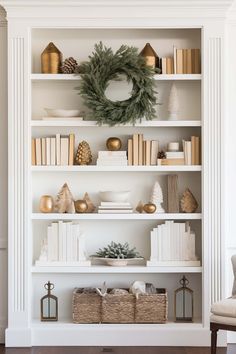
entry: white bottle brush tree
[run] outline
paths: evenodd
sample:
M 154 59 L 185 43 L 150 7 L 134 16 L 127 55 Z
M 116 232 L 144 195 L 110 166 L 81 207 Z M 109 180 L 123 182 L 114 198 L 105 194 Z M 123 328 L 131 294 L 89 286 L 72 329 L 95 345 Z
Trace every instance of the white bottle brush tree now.
M 177 88 L 174 82 L 171 87 L 168 104 L 168 114 L 169 112 L 168 119 L 171 120 L 176 120 L 178 119 L 179 111 L 179 101 Z
M 156 181 L 153 188 L 151 197 L 150 202 L 156 205 L 156 209 L 155 213 L 164 213 L 165 211 L 162 206 L 161 204 L 163 203 L 163 194 L 162 189 L 159 183 Z

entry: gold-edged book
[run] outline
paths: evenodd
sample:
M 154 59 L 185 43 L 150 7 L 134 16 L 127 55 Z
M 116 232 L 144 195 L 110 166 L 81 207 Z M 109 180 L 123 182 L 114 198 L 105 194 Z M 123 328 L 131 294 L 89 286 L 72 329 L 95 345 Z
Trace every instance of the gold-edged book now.
M 185 159 L 183 158 L 177 158 L 175 159 L 162 159 L 161 161 L 161 165 L 163 166 L 172 165 L 176 166 L 174 165 L 185 165 Z

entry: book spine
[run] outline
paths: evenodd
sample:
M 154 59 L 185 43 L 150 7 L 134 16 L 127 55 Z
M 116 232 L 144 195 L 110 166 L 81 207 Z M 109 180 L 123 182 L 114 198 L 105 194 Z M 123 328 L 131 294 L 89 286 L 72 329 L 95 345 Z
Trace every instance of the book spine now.
M 196 138 L 195 136 L 191 136 L 191 163 L 192 165 L 196 165 L 196 160 L 195 162 L 196 154 Z
M 42 165 L 42 155 L 41 140 L 40 138 L 37 138 L 35 139 L 36 143 L 36 165 Z
M 177 50 L 176 46 L 173 46 L 173 51 L 174 65 L 174 74 L 177 74 Z
M 57 166 L 61 165 L 61 143 L 60 138 L 61 140 L 60 134 L 56 134 L 56 164 Z
M 63 246 L 62 250 L 63 260 L 65 263 L 67 260 L 67 239 L 66 228 L 66 224 L 64 221 L 62 224 L 62 248 Z
M 47 137 L 46 140 L 46 164 L 49 165 L 51 164 L 51 152 L 50 141 L 50 137 Z
M 187 49 L 183 49 L 183 73 L 186 74 L 187 74 Z
M 70 134 L 69 137 L 69 165 L 73 165 L 74 163 L 74 157 L 75 141 L 75 136 L 74 134 Z
M 48 248 L 48 261 L 50 261 L 50 262 L 54 260 L 53 258 L 54 258 L 53 242 L 52 235 L 52 226 L 48 226 L 47 230 L 47 234 Z
M 56 138 L 54 137 L 50 139 L 50 149 L 51 155 L 50 157 L 51 165 L 56 165 Z
M 192 51 L 191 49 L 187 49 L 187 66 L 186 70 L 187 68 L 186 72 L 187 71 L 186 73 L 188 74 L 192 74 L 193 70 L 192 69 Z
M 194 72 L 195 74 L 199 74 L 201 73 L 201 69 L 200 54 L 200 49 L 194 49 Z
M 41 138 L 41 142 L 42 156 L 42 165 L 46 165 L 46 138 Z
M 133 164 L 134 166 L 138 166 L 139 162 L 139 136 L 138 134 L 134 134 L 133 137 Z
M 59 221 L 58 224 L 58 252 L 59 256 L 58 257 L 59 261 L 63 261 L 63 221 Z
M 166 59 L 164 56 L 161 60 L 162 74 L 167 74 L 167 66 Z
M 58 250 L 58 224 L 57 222 L 53 222 L 51 225 L 52 229 L 52 242 L 53 252 L 52 250 L 53 254 L 53 261 L 58 261 L 59 259 L 58 260 L 59 255 Z
M 146 165 L 149 166 L 150 166 L 151 162 L 151 142 L 150 140 L 146 140 L 146 147 L 145 151 L 146 159 L 145 157 L 146 161 Z
M 177 49 L 176 55 L 177 63 L 177 74 L 183 74 L 183 50 L 181 49 Z
M 138 157 L 138 165 L 143 165 L 143 134 L 139 134 L 138 137 L 138 145 L 139 143 L 138 154 L 139 154 Z
M 200 165 L 201 164 L 200 153 L 200 138 L 198 137 L 196 137 L 195 142 L 195 147 L 196 155 L 195 159 L 196 165 Z
M 151 165 L 157 165 L 158 149 L 158 141 L 154 140 L 152 140 L 151 143 Z
M 69 144 L 68 137 L 62 137 L 61 140 L 61 165 L 65 166 L 68 165 L 69 149 Z
M 70 262 L 71 260 L 72 262 L 72 245 L 71 228 L 71 222 L 67 222 L 66 225 L 66 245 L 67 243 L 66 248 L 66 260 Z
M 36 139 L 32 138 L 31 145 L 31 162 L 32 166 L 35 166 L 36 164 Z

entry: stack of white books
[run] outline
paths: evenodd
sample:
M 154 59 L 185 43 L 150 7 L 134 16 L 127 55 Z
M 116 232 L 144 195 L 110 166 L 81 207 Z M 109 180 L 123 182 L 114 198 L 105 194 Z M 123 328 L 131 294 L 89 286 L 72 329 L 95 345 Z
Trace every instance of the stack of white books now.
M 78 264 L 87 266 L 91 264 L 90 261 L 87 260 L 85 246 L 85 238 L 83 234 L 80 234 L 80 229 L 78 224 L 74 224 L 71 222 L 66 222 L 60 221 L 58 222 L 52 222 L 50 226 L 48 226 L 47 231 L 47 236 L 44 240 L 42 245 L 41 252 L 40 256 L 38 261 L 36 261 L 36 265 L 67 265 L 71 265 Z
M 133 209 L 130 203 L 128 202 L 101 202 L 100 206 L 98 208 L 98 213 L 105 214 L 123 214 L 128 213 L 126 214 L 133 213 Z
M 158 226 L 151 231 L 151 254 L 150 261 L 147 262 L 147 266 L 200 266 L 200 262 L 196 255 L 195 234 L 190 228 L 189 222 L 183 223 L 174 223 L 174 221 L 167 221 L 163 224 Z
M 98 154 L 97 165 L 102 166 L 127 166 L 128 164 L 127 156 L 127 152 L 125 151 L 99 151 Z

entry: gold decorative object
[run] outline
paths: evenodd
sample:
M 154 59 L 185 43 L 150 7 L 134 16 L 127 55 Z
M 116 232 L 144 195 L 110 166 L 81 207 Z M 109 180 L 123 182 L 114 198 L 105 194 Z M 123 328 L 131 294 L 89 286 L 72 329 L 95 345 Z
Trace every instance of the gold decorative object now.
M 78 200 L 74 202 L 75 206 L 76 213 L 85 213 L 87 211 L 88 207 L 87 202 L 84 200 Z
M 60 69 L 62 64 L 62 54 L 54 44 L 55 43 L 50 42 L 46 48 L 44 50 L 41 55 L 41 69 L 42 73 L 49 74 L 55 74 L 60 73 Z
M 154 69 L 157 67 L 159 67 L 159 58 L 157 54 L 154 50 L 150 44 L 151 43 L 146 43 L 145 47 L 142 50 L 140 54 L 142 56 L 145 58 L 147 66 L 149 66 Z
M 116 137 L 112 137 L 108 138 L 106 142 L 106 146 L 109 151 L 117 151 L 121 149 L 122 144 L 120 139 Z
M 143 204 L 141 200 L 140 200 L 136 208 L 136 210 L 138 213 L 142 213 L 143 211 Z
M 50 281 L 48 281 L 44 286 L 44 287 L 47 291 L 47 294 L 41 298 L 40 305 L 41 303 L 41 321 L 57 321 L 58 319 L 58 298 L 54 295 L 51 294 L 51 290 L 55 289 L 54 288 L 54 284 L 50 283 Z
M 40 212 L 45 213 L 49 213 L 53 212 L 54 202 L 53 197 L 49 195 L 43 195 L 43 197 L 42 195 L 40 199 L 39 208 Z
M 80 165 L 89 165 L 92 161 L 92 157 L 91 150 L 89 144 L 85 141 L 83 141 L 79 143 L 75 159 L 75 164 Z
M 184 275 L 180 281 L 181 287 L 175 290 L 174 309 L 175 318 L 175 322 L 193 322 L 193 314 L 194 310 L 193 299 L 193 290 L 192 290 L 186 286 L 190 283 Z
M 143 206 L 143 210 L 147 213 L 155 213 L 156 209 L 156 205 L 152 203 L 148 203 Z
M 88 209 L 87 207 L 86 213 L 92 213 L 94 212 L 96 208 L 94 204 L 92 202 L 87 192 L 84 195 L 83 200 L 87 203 Z
M 74 199 L 66 182 L 62 187 L 57 196 L 57 198 L 55 204 L 55 211 L 59 213 L 75 213 Z
M 181 199 L 180 204 L 182 212 L 190 213 L 194 213 L 197 209 L 198 208 L 198 204 L 196 200 L 191 191 L 187 188 L 184 192 Z

